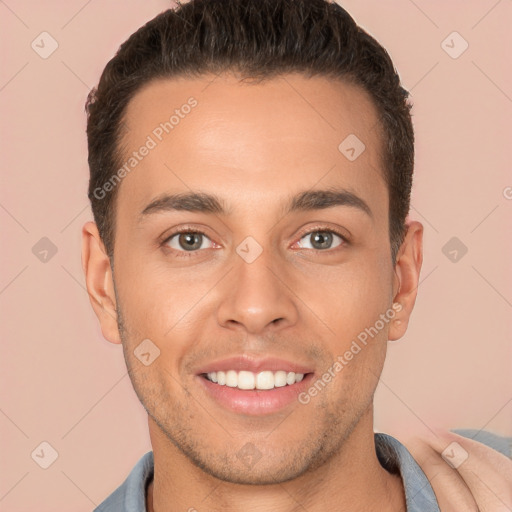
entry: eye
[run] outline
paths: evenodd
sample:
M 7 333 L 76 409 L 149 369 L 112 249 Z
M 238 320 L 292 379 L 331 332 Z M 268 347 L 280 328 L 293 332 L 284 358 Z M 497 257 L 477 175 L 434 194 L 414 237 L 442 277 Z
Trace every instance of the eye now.
M 299 242 L 299 246 L 303 248 L 319 250 L 325 250 L 332 249 L 339 246 L 346 241 L 345 237 L 338 233 L 332 230 L 314 230 L 316 231 L 311 231 L 302 237 Z M 306 239 L 306 243 L 302 242 Z M 310 242 L 307 242 L 308 238 Z
M 172 249 L 179 251 L 193 252 L 202 249 L 213 247 L 213 242 L 203 233 L 195 231 L 185 231 L 183 232 L 176 233 L 165 240 L 164 245 L 168 245 Z

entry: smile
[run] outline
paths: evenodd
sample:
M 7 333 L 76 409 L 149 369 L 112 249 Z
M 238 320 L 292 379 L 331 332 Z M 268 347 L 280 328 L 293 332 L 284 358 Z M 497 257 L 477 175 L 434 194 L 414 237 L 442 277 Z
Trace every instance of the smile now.
M 228 370 L 204 373 L 196 376 L 200 385 L 208 398 L 215 405 L 234 413 L 251 416 L 263 416 L 278 413 L 289 407 L 303 407 L 298 398 L 311 384 L 314 373 L 300 373 L 281 371 L 263 371 L 257 372 Z
M 226 371 L 209 372 L 205 375 L 208 380 L 221 386 L 226 386 L 243 390 L 269 390 L 280 387 L 289 386 L 302 381 L 304 377 L 304 373 L 287 372 L 283 370 L 275 371 L 263 371 L 256 373 L 249 371 L 243 371 L 230 370 Z

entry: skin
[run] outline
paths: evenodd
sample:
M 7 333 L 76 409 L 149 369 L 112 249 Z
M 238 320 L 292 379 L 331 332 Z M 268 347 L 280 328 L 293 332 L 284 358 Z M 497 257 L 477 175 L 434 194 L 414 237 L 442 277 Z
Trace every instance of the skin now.
M 373 396 L 385 358 L 387 340 L 398 340 L 405 332 L 415 301 L 422 258 L 422 224 L 411 220 L 395 266 L 391 259 L 388 218 L 388 194 L 381 163 L 382 142 L 376 110 L 369 96 L 361 88 L 324 78 L 289 75 L 259 84 L 240 83 L 235 75 L 159 81 L 147 85 L 129 102 L 125 120 L 129 128 L 122 145 L 127 154 L 141 146 L 157 125 L 194 95 L 199 105 L 122 180 L 117 200 L 114 273 L 94 222 L 83 226 L 83 265 L 91 301 L 106 340 L 122 344 L 133 387 L 146 410 L 155 460 L 155 477 L 148 491 L 148 510 L 167 511 L 195 509 L 233 511 L 405 510 L 402 481 L 382 468 L 376 456 L 373 438 Z M 277 413 L 255 417 L 224 410 L 203 391 L 194 372 L 209 361 L 237 354 L 274 356 L 306 364 L 320 377 L 365 329 L 373 325 L 396 302 L 402 309 L 307 405 L 296 402 Z M 139 217 L 146 206 L 162 194 L 192 191 L 215 194 L 226 204 L 227 214 L 170 210 Z M 352 206 L 342 205 L 310 211 L 284 213 L 290 197 L 302 191 L 341 187 L 359 196 L 368 206 L 372 215 Z M 179 247 L 179 235 L 164 243 L 180 227 L 207 234 L 202 247 L 194 252 Z M 352 163 L 337 148 L 349 134 L 355 134 L 367 147 Z M 161 354 L 146 367 L 132 353 L 142 340 L 150 338 Z M 264 250 L 250 265 L 236 253 L 236 247 L 250 235 Z M 349 241 L 333 236 L 331 249 L 313 247 L 313 235 L 330 229 L 339 230 Z M 247 442 L 255 446 L 261 458 L 249 467 L 237 455 Z
M 506 512 L 512 510 L 512 460 L 495 450 L 483 444 L 451 432 L 447 432 L 439 429 L 435 429 L 421 438 L 416 436 L 406 440 L 405 444 L 430 481 L 435 493 L 442 512 L 455 512 L 463 510 L 469 512 Z M 457 443 L 467 454 L 467 458 L 457 467 L 450 466 L 442 456 L 443 451 L 453 443 Z

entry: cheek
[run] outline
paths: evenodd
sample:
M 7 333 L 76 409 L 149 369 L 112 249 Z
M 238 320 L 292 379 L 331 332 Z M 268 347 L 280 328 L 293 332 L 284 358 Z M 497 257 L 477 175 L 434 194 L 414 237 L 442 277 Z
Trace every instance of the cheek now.
M 383 272 L 384 263 L 376 258 L 372 260 L 362 256 L 356 261 L 351 261 L 337 267 L 330 267 L 322 269 L 322 274 L 314 277 L 308 277 L 302 296 L 309 298 L 305 301 L 335 334 L 337 341 L 347 343 L 356 338 L 358 334 L 373 325 L 390 306 L 389 299 L 391 295 L 391 272 Z
M 189 269 L 170 269 L 149 260 L 137 262 L 126 262 L 116 276 L 116 285 L 127 331 L 137 337 L 148 338 L 163 346 L 172 340 L 173 349 L 179 350 L 179 341 L 183 334 L 193 327 L 197 319 L 197 313 L 201 310 L 200 303 L 218 279 L 211 281 L 207 279 L 198 279 L 196 273 Z

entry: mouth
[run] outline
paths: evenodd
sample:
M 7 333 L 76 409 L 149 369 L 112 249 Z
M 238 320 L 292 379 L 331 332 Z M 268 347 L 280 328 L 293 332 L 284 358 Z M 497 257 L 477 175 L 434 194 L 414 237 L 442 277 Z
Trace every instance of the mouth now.
M 314 377 L 314 372 L 307 372 L 303 373 L 281 370 L 274 371 L 268 370 L 253 372 L 246 370 L 219 370 L 196 375 L 199 384 L 208 399 L 214 406 L 238 415 L 255 417 L 256 416 L 269 416 L 294 407 L 303 407 L 298 396 L 310 387 Z
M 314 374 L 313 365 L 268 356 L 262 359 L 246 353 L 221 360 L 213 361 L 197 369 L 196 378 L 207 398 L 216 406 L 234 413 L 253 416 L 260 415 L 270 415 L 292 407 L 301 405 L 297 396 L 310 386 Z
M 270 390 L 287 386 L 291 386 L 302 381 L 307 374 L 283 370 L 273 371 L 261 371 L 257 373 L 245 370 L 239 371 L 231 370 L 225 371 L 216 371 L 200 374 L 205 379 L 220 386 L 225 386 L 242 390 Z

